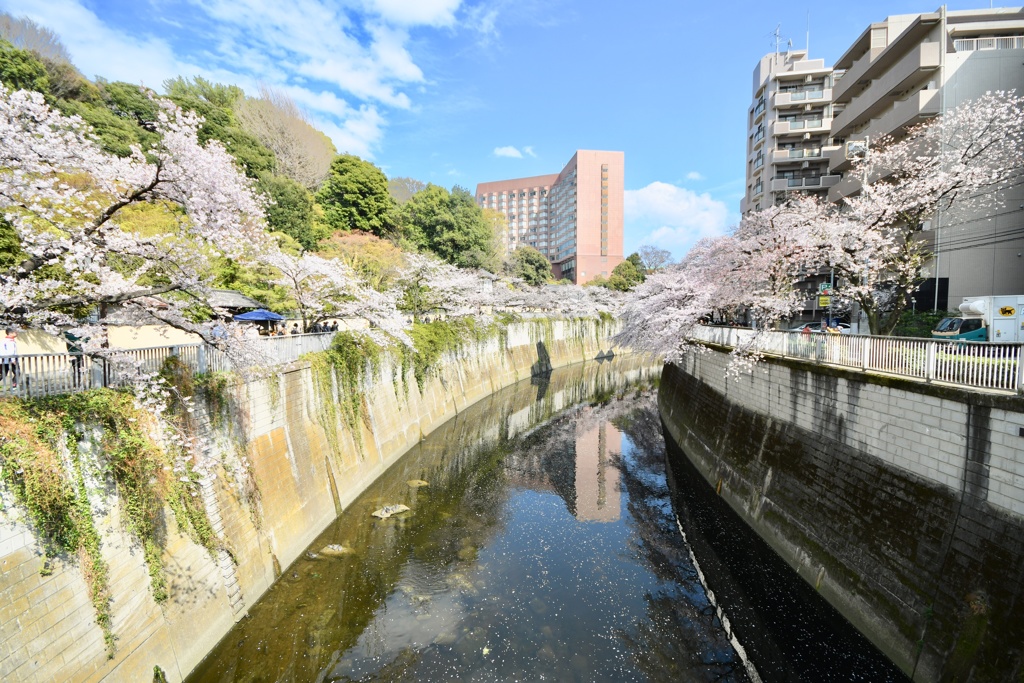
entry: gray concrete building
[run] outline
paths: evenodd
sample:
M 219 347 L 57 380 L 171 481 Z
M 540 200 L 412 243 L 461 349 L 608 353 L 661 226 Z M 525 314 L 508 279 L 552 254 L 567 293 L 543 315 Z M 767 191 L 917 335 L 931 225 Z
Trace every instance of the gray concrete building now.
M 991 91 L 1012 90 L 1024 95 L 1024 7 L 949 11 L 944 6 L 931 13 L 891 16 L 864 29 L 829 70 L 821 60 L 809 60 L 804 50 L 765 56 L 755 68 L 747 167 L 747 193 L 740 206 L 743 212 L 765 208 L 785 199 L 791 191 L 827 192 L 833 202 L 860 190 L 855 180 L 841 177 L 850 170 L 847 142 L 864 147 L 885 134 L 898 137 L 905 128 L 928 120 Z M 965 296 L 1024 294 L 1024 188 L 1015 186 L 1004 193 L 1000 208 L 970 215 L 937 215 L 925 227 L 935 256 L 929 266 L 916 303 L 919 309 L 955 308 Z M 817 97 L 807 100 L 799 114 L 794 114 L 793 97 L 785 98 L 782 87 L 802 75 L 807 85 L 830 84 L 827 105 Z M 782 145 L 795 143 L 792 123 L 782 126 L 782 117 L 815 117 L 820 110 L 822 122 L 829 120 L 829 129 L 823 136 L 818 128 L 804 129 L 803 157 Z M 812 156 L 820 143 L 823 158 Z M 799 171 L 789 159 L 791 152 L 799 163 Z

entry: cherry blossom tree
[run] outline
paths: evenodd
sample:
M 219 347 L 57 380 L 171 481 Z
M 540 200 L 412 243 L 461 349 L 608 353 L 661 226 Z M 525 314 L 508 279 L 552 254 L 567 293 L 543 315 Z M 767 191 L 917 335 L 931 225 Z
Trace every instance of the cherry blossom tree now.
M 263 260 L 279 272 L 276 283 L 283 286 L 294 301 L 303 322 L 303 331 L 309 330 L 313 324 L 330 318 L 347 317 L 360 317 L 369 321 L 373 329 L 379 330 L 404 343 L 410 342 L 405 332 L 407 325 L 395 306 L 400 292 L 393 289 L 385 292 L 379 292 L 365 285 L 351 268 L 341 261 L 307 253 L 297 256 L 278 251 L 268 251 Z
M 502 287 L 494 276 L 479 270 L 459 268 L 429 255 L 420 253 L 405 254 L 405 263 L 394 285 L 401 294 L 400 308 L 412 314 L 415 319 L 433 310 L 438 310 L 452 316 L 481 315 L 501 301 Z
M 872 335 L 891 333 L 933 255 L 921 227 L 941 213 L 948 222 L 982 216 L 1001 205 L 1011 184 L 1019 183 L 1024 155 L 1024 100 L 1012 93 L 996 92 L 963 104 L 936 119 L 909 129 L 899 140 L 889 137 L 873 140 L 865 157 L 855 161 L 850 177 L 857 181 L 860 191 L 819 212 L 821 221 L 817 238 L 821 246 L 820 265 L 833 268 L 843 283 L 838 294 L 859 304 L 867 318 Z
M 637 350 L 656 353 L 667 363 L 677 363 L 698 345 L 692 340 L 693 329 L 708 317 L 716 303 L 714 299 L 716 290 L 715 282 L 705 279 L 712 269 L 688 269 L 684 264 L 677 264 L 652 275 L 631 291 L 622 313 L 623 329 L 616 339 L 617 343 Z
M 931 256 L 926 240 L 920 239 L 922 226 L 939 212 L 960 218 L 982 215 L 1000 204 L 1009 185 L 1019 183 L 1024 152 L 1024 101 L 1010 93 L 993 93 L 959 107 L 934 120 L 906 131 L 902 137 L 873 140 L 869 155 L 855 163 L 851 176 L 860 188 L 837 203 L 802 195 L 783 205 L 746 215 L 732 235 L 699 241 L 681 263 L 656 274 L 632 292 L 623 314 L 624 329 L 619 342 L 660 354 L 672 363 L 697 346 L 690 340 L 695 326 L 710 320 L 747 318 L 759 330 L 733 355 L 737 366 L 756 358 L 760 334 L 798 311 L 805 296 L 798 284 L 812 274 L 834 267 L 841 297 L 858 303 L 868 318 L 872 334 L 888 334 L 896 323 Z
M 584 286 L 569 284 L 551 284 L 532 289 L 529 301 L 533 307 L 566 317 L 594 317 L 604 314 L 617 316 L 625 303 L 626 295 L 622 292 L 599 286 Z
M 102 151 L 81 119 L 65 116 L 47 106 L 41 94 L 25 91 L 10 92 L 0 85 L 0 202 L 4 226 L 17 245 L 17 254 L 0 273 L 0 325 L 19 324 L 54 328 L 74 326 L 89 339 L 87 350 L 98 351 L 104 340 L 109 311 L 117 310 L 118 322 L 163 322 L 216 341 L 213 323 L 198 323 L 200 308 L 207 308 L 212 256 L 242 258 L 266 244 L 261 203 L 224 148 L 214 140 L 201 146 L 196 135 L 201 119 L 161 100 L 157 119 L 147 124 L 160 134 L 160 141 L 150 150 L 135 149 L 124 159 Z M 134 228 L 126 218 L 134 207 L 161 212 L 174 229 L 150 233 Z M 95 324 L 80 325 L 81 316 L 91 313 L 100 316 Z

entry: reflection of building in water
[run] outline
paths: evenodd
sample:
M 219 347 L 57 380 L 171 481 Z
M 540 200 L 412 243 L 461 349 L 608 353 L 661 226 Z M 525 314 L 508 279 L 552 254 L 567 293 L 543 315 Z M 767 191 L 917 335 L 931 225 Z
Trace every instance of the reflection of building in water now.
M 507 458 L 506 467 L 513 485 L 534 490 L 554 492 L 563 499 L 569 512 L 579 520 L 607 522 L 619 519 L 620 507 L 619 472 L 613 462 L 613 456 L 622 452 L 622 434 L 612 424 L 605 422 L 586 424 L 585 418 L 577 422 L 552 425 L 547 429 L 526 439 L 522 447 Z
M 618 520 L 620 511 L 619 471 L 611 462 L 611 454 L 621 454 L 622 435 L 611 423 L 602 422 L 588 431 L 577 430 L 576 445 L 576 477 L 575 481 L 576 499 L 576 518 L 580 520 L 608 522 Z

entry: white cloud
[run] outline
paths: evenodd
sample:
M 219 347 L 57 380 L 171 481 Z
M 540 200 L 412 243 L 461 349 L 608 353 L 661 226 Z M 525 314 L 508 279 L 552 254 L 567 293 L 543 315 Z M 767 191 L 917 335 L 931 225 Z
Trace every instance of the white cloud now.
M 534 158 L 538 157 L 537 156 L 532 146 L 527 146 L 523 148 L 523 152 L 529 156 Z
M 437 26 L 447 26 L 454 23 L 456 11 L 461 4 L 461 0 L 368 0 L 365 4 L 368 10 L 378 14 L 387 20 L 397 24 L 405 24 L 410 25 L 419 24 Z
M 641 189 L 625 191 L 624 202 L 626 231 L 637 244 L 650 244 L 672 251 L 676 258 L 683 256 L 693 243 L 703 237 L 720 235 L 724 233 L 730 220 L 729 212 L 725 204 L 705 193 L 701 194 L 667 183 L 656 181 Z
M 357 111 L 351 111 L 340 125 L 328 119 L 313 117 L 313 124 L 329 136 L 340 153 L 350 153 L 366 159 L 372 159 L 374 149 L 381 139 L 385 125 L 385 121 L 379 112 L 372 106 L 365 105 Z
M 412 100 L 405 90 L 423 85 L 427 79 L 409 51 L 409 30 L 416 26 L 451 27 L 456 21 L 462 0 L 292 0 L 284 4 L 276 0 L 190 0 L 186 3 L 157 2 L 151 5 L 154 28 L 135 24 L 129 31 L 106 19 L 102 6 L 87 0 L 2 0 L 3 9 L 16 16 L 25 16 L 55 31 L 67 46 L 76 65 L 88 76 L 140 83 L 159 90 L 164 80 L 177 76 L 201 76 L 221 82 L 238 84 L 251 93 L 260 82 L 284 91 L 313 112 L 313 117 L 340 148 L 367 156 L 381 140 L 388 109 L 411 109 Z M 172 30 L 184 20 L 192 34 L 183 40 L 181 31 Z
M 704 176 L 700 173 L 696 171 L 691 171 L 686 174 L 686 179 L 688 180 L 699 181 L 704 179 Z
M 523 154 L 514 146 L 504 146 L 495 148 L 493 152 L 495 156 L 501 157 L 518 158 L 523 158 Z
M 159 38 L 136 35 L 125 35 L 105 25 L 96 14 L 76 0 L 49 0 L 43 3 L 36 0 L 5 0 L 3 9 L 14 16 L 24 16 L 54 31 L 71 53 L 76 66 L 89 78 L 99 75 L 111 80 L 120 80 L 133 83 L 141 83 L 158 90 L 163 81 L 183 73 L 200 73 L 202 69 L 176 57 L 170 44 Z

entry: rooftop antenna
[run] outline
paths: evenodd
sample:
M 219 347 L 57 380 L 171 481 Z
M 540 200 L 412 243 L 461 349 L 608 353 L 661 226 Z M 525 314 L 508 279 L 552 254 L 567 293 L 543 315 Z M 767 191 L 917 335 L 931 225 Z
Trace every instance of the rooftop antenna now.
M 806 41 L 805 46 L 807 54 L 808 60 L 810 57 L 809 43 L 810 37 L 810 13 L 808 9 L 807 14 L 807 22 Z
M 775 47 L 775 53 L 777 57 L 779 53 L 779 47 L 782 40 L 780 31 L 781 27 L 781 24 L 778 24 L 776 28 L 772 34 L 769 34 L 774 37 Z

